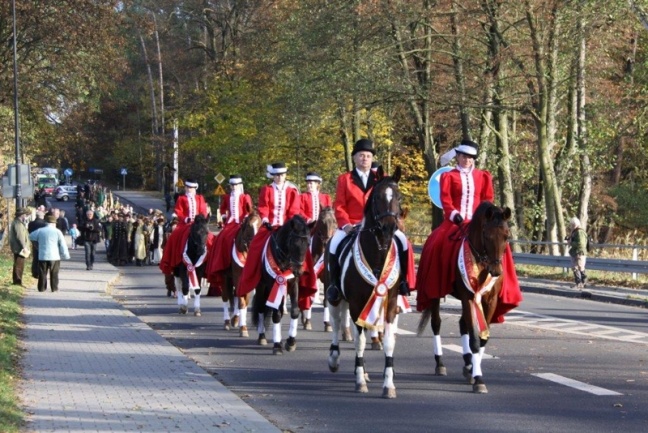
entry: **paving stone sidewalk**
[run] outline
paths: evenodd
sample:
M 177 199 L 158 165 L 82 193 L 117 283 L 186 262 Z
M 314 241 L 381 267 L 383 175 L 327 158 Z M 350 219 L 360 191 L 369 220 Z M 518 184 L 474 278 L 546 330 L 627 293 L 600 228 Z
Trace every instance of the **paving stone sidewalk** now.
M 110 284 L 119 282 L 119 270 L 107 263 L 101 242 L 93 272 L 85 269 L 83 249 L 71 250 L 72 260 L 61 262 L 60 291 L 38 293 L 35 288 L 28 289 L 24 301 L 24 335 L 23 380 L 19 386 L 27 423 L 24 432 L 253 432 L 281 432 L 277 428 L 112 298 L 107 292 Z

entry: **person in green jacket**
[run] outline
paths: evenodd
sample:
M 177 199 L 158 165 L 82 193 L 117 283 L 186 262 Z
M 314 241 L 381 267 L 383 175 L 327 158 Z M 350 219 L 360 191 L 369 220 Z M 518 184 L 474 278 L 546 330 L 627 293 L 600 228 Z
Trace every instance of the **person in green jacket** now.
M 569 241 L 569 254 L 571 258 L 573 272 L 575 280 L 575 288 L 581 289 L 585 287 L 587 277 L 585 272 L 588 236 L 584 229 L 581 226 L 580 220 L 574 216 L 570 221 L 569 227 L 570 231 L 570 235 L 565 239 Z
M 9 244 L 14 257 L 12 276 L 13 280 L 13 285 L 20 285 L 24 287 L 23 281 L 22 281 L 25 262 L 27 257 L 31 254 L 31 243 L 29 239 L 29 235 L 26 222 L 28 217 L 31 213 L 27 208 L 17 208 L 15 217 L 10 226 L 9 233 Z

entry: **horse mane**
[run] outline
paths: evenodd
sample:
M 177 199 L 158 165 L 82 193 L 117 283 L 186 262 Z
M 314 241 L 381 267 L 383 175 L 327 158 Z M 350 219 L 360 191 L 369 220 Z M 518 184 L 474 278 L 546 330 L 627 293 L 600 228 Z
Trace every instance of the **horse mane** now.
M 284 270 L 293 267 L 293 272 L 297 274 L 301 274 L 301 266 L 303 262 L 305 253 L 308 246 L 308 241 L 310 230 L 304 217 L 298 214 L 285 222 L 272 236 L 273 241 L 271 243 L 272 253 L 279 267 Z M 296 250 L 301 257 L 292 257 L 291 254 Z M 299 269 L 296 269 L 297 262 L 299 262 Z M 297 241 L 302 240 L 303 245 Z
M 201 214 L 196 216 L 190 230 L 188 241 L 187 252 L 191 259 L 196 259 L 205 253 L 207 239 L 209 232 L 207 219 Z

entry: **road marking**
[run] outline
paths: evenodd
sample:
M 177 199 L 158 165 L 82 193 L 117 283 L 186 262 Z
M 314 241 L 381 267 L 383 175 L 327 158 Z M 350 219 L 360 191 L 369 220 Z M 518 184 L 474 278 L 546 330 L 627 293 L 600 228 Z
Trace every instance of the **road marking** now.
M 461 346 L 453 344 L 442 344 L 442 347 L 448 350 L 456 352 L 460 354 L 463 354 L 463 349 Z M 482 357 L 482 359 L 497 359 L 497 357 L 484 353 Z
M 551 373 L 534 373 L 531 375 L 550 381 L 573 388 L 596 395 L 601 396 L 612 396 L 623 395 L 623 394 L 603 388 L 591 385 L 571 379 L 558 375 Z
M 519 326 L 556 332 L 566 333 L 594 338 L 598 338 L 619 341 L 636 343 L 648 345 L 648 334 L 614 327 L 567 319 L 561 319 L 553 317 L 521 311 L 513 311 L 506 315 L 506 323 Z

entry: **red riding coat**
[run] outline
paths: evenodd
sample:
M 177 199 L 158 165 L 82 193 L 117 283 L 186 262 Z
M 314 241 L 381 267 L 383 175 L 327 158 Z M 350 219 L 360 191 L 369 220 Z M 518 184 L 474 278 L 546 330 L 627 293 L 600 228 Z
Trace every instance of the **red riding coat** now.
M 308 222 L 317 221 L 320 212 L 322 208 L 329 207 L 331 206 L 331 199 L 329 195 L 321 192 L 316 193 L 308 192 L 300 194 L 300 202 L 301 214 Z
M 364 186 L 356 169 L 339 176 L 337 180 L 336 193 L 334 204 L 334 211 L 339 229 L 349 224 L 357 224 L 361 222 L 364 216 L 364 208 L 373 187 L 377 182 L 376 174 L 370 170 L 366 189 Z

